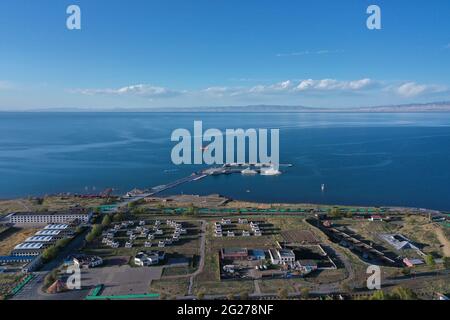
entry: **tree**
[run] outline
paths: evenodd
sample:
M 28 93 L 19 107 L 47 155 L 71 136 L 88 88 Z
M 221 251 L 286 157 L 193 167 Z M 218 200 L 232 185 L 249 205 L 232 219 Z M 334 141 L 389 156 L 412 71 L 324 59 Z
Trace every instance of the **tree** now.
M 61 248 L 65 247 L 70 241 L 70 239 L 68 238 L 64 238 L 59 240 L 55 243 L 56 248 L 60 249 Z
M 89 243 L 93 242 L 95 239 L 95 237 L 92 232 L 91 232 L 87 234 L 85 238 L 85 240 Z
M 102 234 L 103 227 L 100 225 L 97 224 L 93 226 L 91 231 L 87 234 L 85 239 L 87 242 L 91 242 L 93 241 Z
M 107 227 L 111 224 L 111 219 L 109 215 L 105 215 L 102 220 L 102 226 Z
M 97 225 L 94 225 L 91 231 L 95 237 L 100 236 L 102 232 L 103 229 L 101 225 L 95 224 Z
M 121 213 L 116 213 L 113 217 L 113 221 L 115 222 L 119 222 L 123 221 L 124 217 L 125 216 Z
M 42 255 L 42 259 L 46 262 L 51 260 L 55 258 L 58 252 L 58 248 L 55 246 L 50 246 L 43 251 Z
M 435 262 L 434 257 L 430 254 L 425 257 L 425 261 L 428 266 L 435 266 Z
M 305 300 L 309 299 L 310 295 L 309 289 L 305 287 L 303 287 L 300 291 L 300 293 L 301 299 Z
M 286 288 L 281 288 L 278 292 L 278 297 L 282 300 L 286 300 L 288 297 L 288 292 Z
M 75 230 L 75 233 L 78 234 L 82 233 L 84 229 L 82 226 L 78 226 Z

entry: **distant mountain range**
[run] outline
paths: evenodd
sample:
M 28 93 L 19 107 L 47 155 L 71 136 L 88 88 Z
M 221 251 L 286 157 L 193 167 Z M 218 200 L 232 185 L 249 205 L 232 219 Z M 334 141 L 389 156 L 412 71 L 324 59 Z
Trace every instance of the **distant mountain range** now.
M 106 109 L 94 108 L 51 108 L 31 110 L 24 110 L 32 112 L 247 112 L 274 113 L 278 112 L 295 113 L 400 113 L 443 112 L 450 112 L 450 100 L 444 102 L 422 103 L 395 105 L 390 105 L 366 107 L 347 107 L 329 108 L 315 107 L 295 106 L 273 105 L 252 105 L 244 106 L 194 107 L 138 108 L 110 108 Z
M 323 108 L 317 107 L 295 106 L 271 105 L 259 105 L 237 106 L 209 107 L 182 108 L 162 109 L 159 110 L 168 112 L 171 110 L 191 112 L 266 112 L 286 112 L 309 113 L 389 113 L 403 113 L 426 112 L 450 112 L 450 101 L 446 102 L 440 102 L 417 104 L 389 105 L 384 106 L 341 108 Z

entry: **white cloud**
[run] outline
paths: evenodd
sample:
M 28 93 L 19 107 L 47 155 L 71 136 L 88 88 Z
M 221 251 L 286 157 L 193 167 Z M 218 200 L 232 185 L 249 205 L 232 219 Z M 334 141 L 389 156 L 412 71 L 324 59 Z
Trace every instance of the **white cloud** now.
M 316 50 L 314 51 L 307 50 L 303 51 L 294 52 L 284 53 L 279 53 L 275 55 L 278 57 L 289 57 L 296 56 L 315 55 L 320 55 L 338 53 L 342 53 L 345 51 L 341 50 Z
M 421 95 L 442 93 L 450 91 L 448 87 L 428 84 L 419 84 L 415 82 L 393 83 L 388 83 L 365 78 L 353 80 L 341 80 L 329 78 L 323 79 L 287 80 L 271 84 L 260 84 L 252 86 L 213 86 L 202 89 L 194 90 L 176 90 L 164 87 L 145 84 L 132 85 L 123 87 L 116 89 L 81 89 L 73 90 L 70 92 L 86 95 L 107 95 L 137 97 L 152 99 L 158 99 L 169 98 L 183 95 L 190 98 L 222 98 L 239 97 L 243 98 L 248 97 L 256 98 L 284 96 L 300 96 L 315 95 L 319 93 L 333 94 L 346 93 L 390 92 L 404 98 L 409 98 Z
M 148 98 L 164 98 L 177 96 L 184 93 L 183 91 L 179 91 L 170 89 L 164 87 L 156 86 L 145 84 L 137 84 L 123 87 L 116 89 L 108 89 L 110 88 L 102 89 L 82 89 L 74 90 L 75 93 L 79 93 L 87 95 L 123 95 L 138 96 Z
M 415 97 L 421 95 L 436 93 L 440 93 L 448 91 L 448 88 L 444 86 L 432 85 L 420 84 L 413 82 L 407 82 L 398 86 L 395 90 L 400 96 L 407 97 Z
M 334 79 L 325 79 L 317 80 L 309 79 L 298 81 L 288 80 L 266 85 L 261 84 L 250 87 L 225 87 L 227 86 L 210 87 L 200 91 L 200 93 L 204 93 L 218 97 L 230 96 L 229 97 L 246 95 L 251 96 L 262 95 L 290 95 L 307 94 L 308 92 L 331 91 L 342 91 L 353 92 L 365 90 L 375 87 L 378 83 L 370 79 L 365 78 L 363 79 L 348 81 L 341 81 Z
M 296 86 L 295 91 L 303 92 L 310 91 L 357 91 L 371 88 L 376 86 L 377 82 L 367 78 L 357 80 L 349 81 L 339 81 L 335 79 L 325 79 L 317 80 L 309 79 L 303 80 Z

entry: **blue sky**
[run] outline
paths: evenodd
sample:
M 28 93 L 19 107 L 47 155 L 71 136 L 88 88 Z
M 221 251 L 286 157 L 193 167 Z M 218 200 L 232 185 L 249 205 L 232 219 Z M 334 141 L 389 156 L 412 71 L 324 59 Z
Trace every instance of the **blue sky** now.
M 5 0 L 0 2 L 0 109 L 16 110 L 42 108 L 81 107 L 85 108 L 205 106 L 264 104 L 278 104 L 328 107 L 357 106 L 450 100 L 450 2 L 446 0 L 422 1 L 348 0 L 344 1 L 258 0 L 130 0 L 126 1 L 98 0 L 71 1 L 55 0 Z M 79 5 L 82 13 L 82 30 L 71 31 L 66 28 L 66 8 L 71 4 Z M 366 26 L 366 8 L 372 4 L 380 5 L 382 15 L 382 30 L 368 30 Z

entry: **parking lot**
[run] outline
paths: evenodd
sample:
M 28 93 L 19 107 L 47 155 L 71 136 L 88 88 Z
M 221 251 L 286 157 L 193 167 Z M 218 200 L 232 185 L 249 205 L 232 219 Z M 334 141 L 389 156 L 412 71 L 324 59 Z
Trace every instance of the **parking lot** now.
M 152 280 L 158 280 L 161 278 L 163 267 L 134 268 L 127 265 L 122 266 L 106 267 L 83 270 L 81 280 L 82 287 L 94 287 L 103 283 L 104 287 L 101 295 L 113 296 L 114 295 L 139 294 L 145 294 L 149 293 L 149 288 Z

